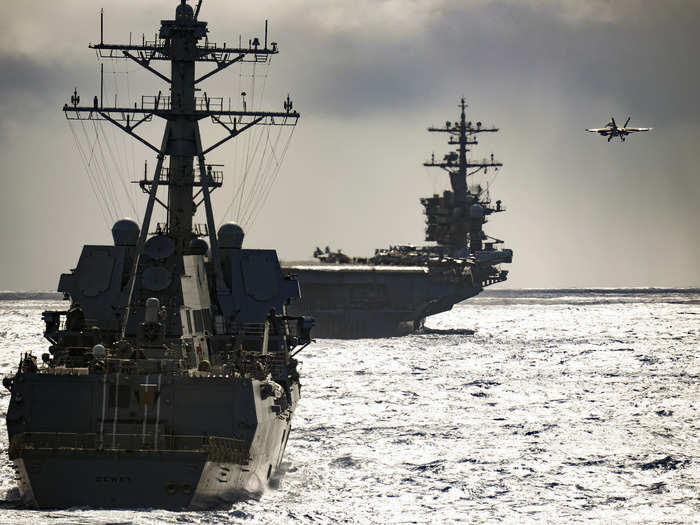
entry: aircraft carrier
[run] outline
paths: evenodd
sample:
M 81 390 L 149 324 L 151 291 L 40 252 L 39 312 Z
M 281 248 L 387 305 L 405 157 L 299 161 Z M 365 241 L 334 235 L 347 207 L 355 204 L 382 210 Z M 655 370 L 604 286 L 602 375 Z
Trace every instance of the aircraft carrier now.
M 427 316 L 450 310 L 454 304 L 477 295 L 486 286 L 507 280 L 508 271 L 500 268 L 500 264 L 512 262 L 512 250 L 503 248 L 503 241 L 486 235 L 483 226 L 491 214 L 506 211 L 501 201 L 492 202 L 488 186 L 467 183 L 476 174 L 498 169 L 502 164 L 493 159 L 473 160 L 467 156 L 480 134 L 499 130 L 467 119 L 467 105 L 462 98 L 460 105 L 461 112 L 456 122 L 447 122 L 442 127 L 430 127 L 427 131 L 447 134 L 449 145 L 456 145 L 456 151 L 451 151 L 438 161 L 434 156 L 423 166 L 443 169 L 449 176 L 451 189 L 421 200 L 426 218 L 426 240 L 434 243 L 423 246 L 396 246 L 376 250 L 374 256 L 365 258 L 351 257 L 339 252 L 317 249 L 315 253 L 316 262 L 284 263 L 283 270 L 287 275 L 296 276 L 301 282 L 303 298 L 289 309 L 296 314 L 313 315 L 316 321 L 314 335 L 318 337 L 341 338 L 383 337 L 404 335 L 421 329 Z
M 252 39 L 245 48 L 219 45 L 209 40 L 207 23 L 198 19 L 201 3 L 194 9 L 182 0 L 173 19 L 163 20 L 154 39 L 125 44 L 90 44 L 102 61 L 121 59 L 136 63 L 166 82 L 170 93 L 141 98 L 141 104 L 105 105 L 101 93 L 82 106 L 77 88 L 63 110 L 68 119 L 114 126 L 151 149 L 158 159 L 153 175 L 137 182 L 149 197 L 141 225 L 130 219 L 117 220 L 112 229 L 113 245 L 84 245 L 76 268 L 60 276 L 58 289 L 70 303 L 63 311 L 44 311 L 45 338 L 51 343 L 44 355 L 22 354 L 16 373 L 2 381 L 12 394 L 6 418 L 10 457 L 16 468 L 22 503 L 41 508 L 87 507 L 212 508 L 261 493 L 280 463 L 289 435 L 292 416 L 299 398 L 299 378 L 292 348 L 310 343 L 311 319 L 285 314 L 285 303 L 299 296 L 299 282 L 282 274 L 275 250 L 242 249 L 243 231 L 231 222 L 215 228 L 210 193 L 222 184 L 222 174 L 204 159 L 209 152 L 255 125 L 295 125 L 299 116 L 288 97 L 279 112 L 224 108 L 222 100 L 201 95 L 201 82 L 237 62 L 266 63 L 278 50 L 277 43 L 268 43 L 267 24 L 264 39 Z M 202 143 L 198 123 L 206 118 L 224 128 L 224 137 L 210 146 Z M 166 124 L 161 144 L 152 144 L 139 126 L 159 118 Z M 164 207 L 167 223 L 152 224 L 154 206 Z M 208 71 L 196 76 L 195 63 L 208 64 Z M 192 218 L 203 211 L 207 223 L 194 224 Z M 155 67 L 158 62 L 170 67 L 167 73 Z

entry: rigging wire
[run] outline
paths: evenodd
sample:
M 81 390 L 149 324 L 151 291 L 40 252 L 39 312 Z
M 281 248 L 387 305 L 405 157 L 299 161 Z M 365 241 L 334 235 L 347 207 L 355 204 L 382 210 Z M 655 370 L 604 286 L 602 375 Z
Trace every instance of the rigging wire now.
M 260 164 L 265 159 L 261 158 L 256 171 L 257 175 L 251 175 L 251 170 L 257 162 L 257 158 L 264 133 L 261 129 L 249 130 L 244 150 L 245 156 L 241 152 L 242 141 L 234 141 L 233 150 L 233 173 L 240 173 L 238 182 L 234 187 L 232 194 L 231 201 L 223 214 L 222 219 L 228 216 L 232 209 L 234 209 L 233 217 L 238 221 L 248 213 L 247 209 L 250 205 L 251 195 L 255 194 L 259 185 Z M 249 108 L 254 109 L 264 98 L 272 57 L 268 57 L 263 74 L 262 89 L 257 89 L 255 81 L 258 76 L 257 72 L 256 63 L 253 63 L 253 73 L 249 76 L 251 80 L 250 98 Z M 238 65 L 238 88 L 242 93 L 244 76 L 243 69 L 244 65 L 241 61 Z M 253 180 L 252 187 L 250 183 L 251 177 Z
M 115 158 L 118 159 L 117 168 L 121 180 L 137 173 L 135 146 L 134 141 L 129 139 L 125 134 L 120 132 L 115 128 L 111 126 L 107 126 L 110 130 L 111 141 L 105 134 L 105 130 L 103 127 L 103 136 L 107 141 L 115 143 Z M 130 73 L 135 72 L 126 65 L 118 68 L 117 66 L 122 61 L 111 60 L 113 81 L 115 100 L 115 105 L 120 93 L 126 91 L 126 107 L 131 107 L 132 103 L 132 99 L 130 85 Z M 136 209 L 136 205 L 139 201 L 139 190 L 131 184 L 122 183 L 122 188 L 126 188 L 124 192 L 132 211 L 138 216 Z M 125 90 L 121 87 L 122 82 L 126 85 Z
M 254 182 L 250 189 L 244 204 L 239 211 L 237 219 L 242 225 L 247 226 L 246 219 L 250 209 L 253 205 L 256 194 L 260 185 L 260 182 L 264 175 L 260 175 L 263 173 L 263 165 L 266 159 L 265 153 L 269 144 L 269 128 L 268 126 L 266 132 L 261 133 L 261 137 L 266 136 L 265 143 L 262 149 L 259 160 L 257 169 L 254 178 Z
M 271 66 L 272 56 L 274 55 L 268 55 L 268 58 L 266 62 L 264 74 L 262 76 L 263 81 L 262 82 L 262 86 L 259 101 L 259 103 L 262 103 L 265 93 L 267 80 L 269 75 L 269 71 Z
M 106 193 L 106 189 L 104 185 L 104 182 L 95 166 L 95 154 L 96 140 L 92 141 L 89 136 L 86 127 L 85 122 L 81 120 L 81 127 L 85 140 L 86 147 L 89 151 L 89 156 L 86 155 L 86 165 L 91 172 L 97 186 L 99 190 L 101 201 L 109 215 L 110 219 L 114 217 L 110 208 L 110 204 L 109 199 Z
M 281 126 L 273 140 L 269 125 L 257 138 L 257 145 L 248 157 L 243 179 L 233 194 L 231 202 L 224 213 L 224 217 L 230 216 L 231 208 L 236 208 L 234 219 L 247 230 L 252 229 L 268 199 L 281 170 L 281 166 L 293 136 L 293 128 L 287 138 L 283 148 L 279 147 L 285 127 Z M 260 148 L 261 138 L 266 140 Z M 234 207 L 237 201 L 239 206 Z
M 241 211 L 241 220 L 244 224 L 246 222 L 251 210 L 254 206 L 261 187 L 264 187 L 263 183 L 268 172 L 269 160 L 269 155 L 267 155 L 267 151 L 270 146 L 270 130 L 269 126 L 265 132 L 265 142 L 260 157 L 255 177 L 255 182 L 251 188 L 246 202 L 246 206 Z
M 280 140 L 276 140 L 274 144 L 270 144 L 271 150 L 270 161 L 267 168 L 270 174 L 267 178 L 261 192 L 260 197 L 255 199 L 256 205 L 250 217 L 245 220 L 249 228 L 252 228 L 259 214 L 263 210 L 269 196 L 278 176 L 281 167 L 282 161 L 285 156 L 295 128 L 292 128 L 279 159 L 276 152 Z M 276 163 L 274 169 L 269 169 L 272 162 Z M 282 135 L 279 133 L 278 138 Z
M 130 192 L 124 182 L 124 178 L 128 173 L 128 161 L 125 153 L 124 142 L 125 138 L 123 133 L 117 133 L 115 128 L 112 126 L 101 125 L 101 129 L 103 137 L 108 146 L 112 143 L 114 147 L 113 151 L 109 151 L 112 161 L 115 165 L 117 175 L 129 205 L 133 211 L 134 207 Z M 115 106 L 118 106 L 117 102 L 120 94 L 119 81 L 118 75 L 122 73 L 116 70 L 116 60 L 111 60 L 112 70 L 112 77 L 114 89 Z M 126 107 L 130 105 L 129 99 L 127 100 Z M 110 146 L 108 149 L 113 150 Z
M 242 173 L 242 167 L 240 149 L 240 140 L 233 140 L 233 163 L 232 167 L 235 174 Z M 242 93 L 243 77 L 243 63 L 241 60 L 238 64 L 238 93 Z M 236 191 L 232 192 L 232 200 L 224 213 L 224 217 L 228 216 L 229 211 L 233 206 L 240 184 L 235 184 Z M 239 46 L 240 44 L 240 37 L 239 39 Z
M 73 124 L 69 119 L 69 128 L 73 137 L 76 148 L 78 150 L 80 159 L 92 190 L 97 200 L 101 200 L 101 197 L 95 181 L 87 164 L 87 159 L 86 154 L 82 148 Z M 100 212 L 108 229 L 111 226 L 104 207 L 99 205 Z
M 135 217 L 138 217 L 132 196 L 124 179 L 128 174 L 128 159 L 126 153 L 125 137 L 123 133 L 119 133 L 119 138 L 116 137 L 116 130 L 110 126 L 112 140 L 109 140 L 105 134 L 104 125 L 101 125 L 102 133 L 113 162 L 117 170 L 117 177 L 120 182 L 129 205 Z M 112 60 L 113 79 L 115 94 L 115 102 L 119 94 L 119 87 L 116 68 Z M 113 141 L 118 151 L 121 144 L 121 156 L 115 155 L 110 144 Z M 127 105 L 130 105 L 130 100 L 127 100 Z
M 125 194 L 130 205 L 131 209 L 136 217 L 138 216 L 135 208 L 134 203 L 128 190 L 126 184 L 124 180 L 124 176 L 118 174 L 117 178 L 120 182 L 123 190 Z M 119 171 L 124 172 L 121 168 L 121 162 L 118 162 L 118 160 L 114 154 L 110 145 L 110 142 L 107 138 L 104 133 L 104 129 L 102 126 L 98 126 L 102 131 L 103 136 L 109 153 L 111 157 L 113 162 Z
M 256 184 L 249 194 L 246 207 L 242 212 L 240 220 L 242 224 L 248 225 L 248 221 L 259 203 L 259 197 L 263 194 L 269 180 L 273 174 L 270 169 L 273 159 L 274 152 L 279 142 L 283 130 L 281 126 L 278 132 L 274 144 L 270 144 L 270 128 L 268 125 L 266 136 L 266 143 L 260 159 L 260 163 L 256 175 Z M 272 155 L 265 155 L 269 147 Z
M 137 215 L 134 201 L 124 178 L 131 170 L 136 174 L 136 158 L 133 141 L 129 141 L 112 127 L 110 132 L 104 128 L 104 123 L 93 122 L 94 137 L 87 130 L 85 122 L 80 122 L 85 141 L 84 147 L 75 126 L 71 123 L 71 132 L 93 192 L 97 199 L 102 202 L 101 212 L 107 224 L 110 216 L 114 221 L 119 217 L 121 208 L 125 206 L 120 194 L 122 190 L 132 212 Z M 224 217 L 235 208 L 235 218 L 246 223 L 254 221 L 268 197 L 280 169 L 281 163 L 293 134 L 292 130 L 279 158 L 278 153 L 283 127 L 272 140 L 269 126 L 261 126 L 247 133 L 247 142 L 235 141 L 234 152 L 234 166 L 239 167 L 240 179 Z M 261 84 L 257 80 L 258 72 L 254 61 L 250 83 L 249 109 L 255 109 L 264 97 L 271 60 L 267 60 Z M 120 74 L 124 74 L 124 81 L 126 85 L 127 105 L 131 105 L 131 95 L 129 71 L 119 72 L 111 60 L 115 107 L 119 96 L 120 86 Z M 244 85 L 243 64 L 239 64 L 239 88 Z M 113 181 L 114 174 L 119 180 L 119 184 Z
M 242 205 L 243 196 L 245 192 L 245 188 L 248 178 L 251 160 L 251 148 L 253 133 L 248 134 L 248 138 L 246 150 L 245 166 L 242 183 L 242 190 L 239 195 L 239 200 L 237 216 L 240 216 L 240 212 Z M 255 62 L 253 62 L 252 70 L 253 69 L 251 80 L 251 103 L 254 104 L 255 96 Z M 260 141 L 256 145 L 256 152 L 258 146 Z M 262 131 L 259 135 L 262 136 Z
M 243 191 L 242 183 L 239 182 L 236 186 L 236 188 L 233 192 L 231 200 L 223 215 L 225 217 L 229 216 L 229 214 L 234 206 L 240 193 Z M 245 172 L 244 168 L 239 171 Z M 238 149 L 238 144 L 236 144 L 236 149 Z M 234 212 L 234 218 L 237 216 Z
M 129 140 L 124 143 L 128 145 L 130 152 L 130 158 L 132 162 L 132 172 L 135 176 L 137 172 L 136 162 L 135 145 L 133 140 Z M 129 71 L 127 68 L 126 73 L 127 99 L 128 97 L 129 105 L 130 107 L 132 98 L 131 96 L 130 81 Z M 138 190 L 132 185 L 133 190 L 132 191 L 135 197 L 138 193 Z
M 262 87 L 260 97 L 260 102 L 262 102 L 266 88 L 266 84 L 270 69 L 272 56 L 269 56 L 266 65 L 263 77 Z M 254 201 L 256 192 L 260 182 L 261 165 L 259 165 L 257 173 L 255 177 L 255 181 L 253 190 L 250 193 L 247 207 L 250 207 L 250 202 Z M 247 211 L 240 211 L 236 220 L 241 220 L 243 225 L 243 219 L 240 217 L 247 215 Z M 266 147 L 269 143 L 269 137 L 270 131 L 269 126 L 267 128 Z M 263 152 L 260 163 L 262 164 L 265 153 Z
M 100 137 L 98 125 L 96 121 L 92 121 L 96 137 L 96 141 L 100 155 L 96 158 L 102 166 L 104 178 L 111 198 L 114 211 L 114 219 L 116 220 L 119 216 L 119 208 L 117 196 L 112 179 L 109 172 L 109 166 L 107 165 L 106 158 Z
M 273 177 L 271 179 L 256 213 L 251 220 L 250 225 L 251 229 L 255 223 L 259 214 L 262 210 L 267 200 L 279 174 L 283 160 L 286 156 L 287 151 L 292 139 L 296 126 L 293 126 L 286 143 L 280 156 L 279 161 L 275 158 L 276 166 Z
M 241 211 L 246 190 L 246 184 L 254 158 L 260 147 L 264 133 L 262 127 L 258 129 L 253 128 L 254 131 L 251 132 L 248 137 L 250 142 L 256 131 L 258 131 L 258 139 L 255 146 L 252 157 L 249 152 L 246 156 L 242 182 L 236 192 L 238 199 L 238 206 L 235 215 L 236 220 L 239 220 L 241 215 Z
M 256 189 L 264 173 L 263 170 L 263 164 L 266 159 L 266 152 L 269 141 L 269 125 L 265 129 L 261 128 L 259 136 L 258 144 L 256 148 L 255 155 L 251 161 L 251 165 L 254 162 L 259 153 L 259 158 L 258 167 L 253 177 L 253 182 L 246 196 L 242 194 L 241 199 L 246 198 L 239 210 L 237 219 L 241 221 L 242 224 L 245 224 L 245 218 L 248 210 L 254 201 Z M 263 137 L 267 137 L 265 143 L 261 148 L 260 145 Z

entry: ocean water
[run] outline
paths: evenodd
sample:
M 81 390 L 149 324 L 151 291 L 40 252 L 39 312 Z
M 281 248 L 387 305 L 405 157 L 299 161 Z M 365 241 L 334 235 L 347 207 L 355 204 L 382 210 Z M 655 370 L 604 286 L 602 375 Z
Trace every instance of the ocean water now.
M 296 413 L 282 471 L 260 500 L 240 503 L 225 511 L 175 513 L 150 509 L 119 511 L 80 509 L 37 511 L 17 509 L 14 475 L 6 453 L 0 457 L 0 524 L 62 523 L 94 524 L 219 523 L 354 523 L 700 523 L 700 290 L 530 290 L 522 291 L 489 291 L 428 321 L 429 333 L 398 338 L 347 341 L 319 340 L 301 353 L 302 399 Z M 41 310 L 66 306 L 55 295 L 0 294 L 0 373 L 12 373 L 23 351 L 43 352 Z M 10 393 L 1 389 L 0 408 L 4 417 Z M 7 449 L 7 435 L 2 425 L 0 445 Z

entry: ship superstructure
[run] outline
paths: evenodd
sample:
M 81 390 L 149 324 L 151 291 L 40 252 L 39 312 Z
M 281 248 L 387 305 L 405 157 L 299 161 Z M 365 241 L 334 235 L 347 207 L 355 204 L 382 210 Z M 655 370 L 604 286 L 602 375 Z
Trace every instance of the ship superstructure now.
M 294 312 L 313 314 L 316 320 L 315 335 L 319 337 L 355 338 L 401 335 L 420 329 L 426 317 L 451 309 L 454 304 L 476 295 L 486 286 L 506 280 L 508 272 L 498 265 L 512 262 L 512 250 L 501 248 L 502 241 L 485 235 L 483 227 L 490 215 L 505 211 L 501 201 L 491 202 L 489 189 L 478 184 L 469 184 L 470 176 L 503 166 L 491 155 L 489 159 L 475 160 L 469 157 L 469 150 L 478 143 L 477 136 L 482 133 L 493 133 L 499 130 L 466 119 L 467 103 L 461 99 L 459 120 L 440 127 L 430 127 L 427 131 L 448 134 L 448 144 L 457 147 L 438 161 L 434 154 L 423 166 L 443 169 L 449 176 L 451 189 L 421 200 L 426 218 L 426 239 L 434 244 L 422 246 L 400 245 L 376 250 L 374 256 L 365 258 L 351 258 L 341 252 L 317 248 L 314 255 L 320 263 L 286 264 L 283 269 L 290 275 L 297 275 L 302 283 L 304 293 L 302 302 L 293 306 Z
M 493 153 L 489 159 L 477 160 L 469 159 L 467 155 L 470 146 L 478 144 L 476 137 L 479 133 L 498 132 L 497 128 L 483 126 L 481 122 L 472 123 L 466 119 L 466 103 L 463 98 L 460 103 L 461 111 L 460 120 L 454 123 L 446 122 L 444 127 L 429 127 L 428 132 L 446 133 L 450 136 L 448 144 L 458 146 L 457 151 L 452 151 L 446 154 L 441 161 L 436 162 L 434 154 L 423 166 L 440 168 L 448 172 L 452 191 L 445 191 L 441 196 L 435 195 L 421 200 L 426 218 L 426 241 L 433 241 L 438 245 L 430 251 L 453 258 L 471 257 L 477 261 L 486 257 L 491 258 L 494 254 L 507 255 L 494 248 L 503 241 L 492 238 L 491 242 L 483 243 L 488 238 L 482 229 L 489 214 L 505 211 L 499 199 L 492 207 L 486 189 L 478 185 L 468 186 L 468 177 L 489 169 L 497 169 L 503 165 L 494 159 Z
M 117 220 L 112 230 L 114 245 L 85 245 L 75 269 L 61 276 L 58 288 L 71 303 L 64 311 L 44 311 L 45 336 L 52 344 L 40 360 L 29 352 L 21 358 L 17 372 L 2 382 L 12 393 L 6 420 L 9 437 L 9 454 L 16 467 L 22 502 L 35 507 L 121 507 L 208 508 L 227 504 L 239 498 L 260 495 L 280 463 L 299 396 L 299 380 L 292 348 L 310 343 L 311 319 L 285 315 L 286 303 L 300 295 L 297 280 L 283 276 L 275 250 L 242 249 L 243 230 L 231 222 L 216 230 L 210 195 L 222 182 L 222 174 L 205 161 L 208 153 L 256 125 L 293 126 L 299 117 L 288 96 L 281 112 L 225 108 L 222 98 L 212 98 L 200 89 L 205 80 L 238 62 L 263 63 L 278 52 L 277 43 L 268 43 L 267 24 L 263 41 L 252 39 L 247 47 L 232 48 L 209 41 L 207 23 L 198 19 L 201 0 L 195 9 L 182 0 L 172 20 L 163 20 L 156 38 L 126 45 L 101 42 L 90 45 L 101 59 L 122 59 L 135 62 L 164 81 L 169 88 L 132 106 L 105 105 L 101 94 L 82 106 L 77 90 L 63 109 L 68 119 L 107 121 L 151 149 L 157 158 L 154 174 L 138 182 L 149 197 L 141 225 L 130 219 Z M 161 144 L 152 144 L 139 132 L 154 116 L 166 122 Z M 199 123 L 207 118 L 224 129 L 224 137 L 210 145 L 203 144 Z M 167 222 L 153 225 L 152 217 L 156 205 L 165 208 Z M 155 67 L 159 61 L 170 65 L 169 73 Z M 205 224 L 193 223 L 198 212 L 203 212 Z M 206 72 L 197 71 L 196 64 L 211 65 Z

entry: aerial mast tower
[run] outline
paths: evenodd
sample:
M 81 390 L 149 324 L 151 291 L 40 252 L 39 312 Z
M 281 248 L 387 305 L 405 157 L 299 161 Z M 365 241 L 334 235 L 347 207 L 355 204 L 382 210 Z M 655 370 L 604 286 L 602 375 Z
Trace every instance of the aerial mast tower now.
M 446 191 L 442 196 L 436 195 L 432 197 L 421 199 L 427 219 L 426 240 L 433 241 L 446 248 L 448 254 L 454 257 L 464 256 L 467 247 L 472 254 L 482 250 L 484 236 L 482 227 L 486 220 L 485 216 L 494 212 L 503 211 L 499 200 L 497 208 L 491 208 L 489 202 L 481 199 L 481 193 L 479 189 L 470 190 L 467 181 L 468 176 L 493 168 L 497 169 L 503 165 L 494 159 L 493 153 L 489 159 L 477 161 L 468 158 L 469 146 L 479 144 L 475 136 L 480 133 L 497 132 L 497 128 L 483 126 L 481 122 L 474 124 L 466 119 L 466 111 L 467 105 L 463 97 L 460 102 L 461 113 L 459 122 L 446 122 L 444 127 L 429 127 L 428 131 L 450 134 L 448 144 L 458 146 L 457 150 L 447 153 L 441 162 L 436 161 L 434 154 L 423 166 L 443 168 L 449 174 L 452 191 Z
M 103 59 L 126 59 L 135 62 L 167 84 L 166 95 L 161 89 L 156 96 L 144 96 L 133 107 L 105 106 L 102 97 L 94 97 L 92 106 L 81 106 L 76 90 L 69 104 L 64 105 L 64 112 L 69 120 L 92 120 L 109 122 L 151 149 L 158 156 L 153 178 L 140 181 L 142 189 L 148 192 L 149 197 L 137 246 L 124 325 L 125 330 L 140 256 L 149 233 L 153 209 L 157 202 L 167 211 L 167 223 L 156 231 L 172 239 L 177 256 L 187 254 L 191 240 L 202 235 L 208 236 L 218 289 L 225 288 L 210 197 L 211 192 L 222 185 L 222 177 L 204 162 L 207 154 L 255 125 L 295 126 L 299 116 L 288 96 L 281 111 L 248 111 L 244 104 L 242 109 L 231 109 L 230 98 L 226 108 L 223 99 L 196 95 L 203 81 L 239 62 L 266 63 L 278 50 L 276 42 L 268 43 L 267 22 L 263 44 L 258 37 L 251 39 L 246 47 L 235 48 L 210 42 L 207 36 L 207 22 L 198 21 L 201 0 L 195 10 L 182 0 L 173 20 L 162 20 L 160 30 L 152 42 L 144 37 L 140 43 L 110 44 L 104 42 L 102 14 L 100 42 L 89 46 Z M 154 145 L 139 133 L 141 124 L 151 121 L 155 115 L 166 122 L 161 145 Z M 225 136 L 210 146 L 203 146 L 198 123 L 207 118 L 225 129 Z M 200 204 L 204 204 L 206 227 L 193 226 L 193 218 Z M 213 68 L 197 77 L 196 66 L 198 62 L 213 64 Z M 170 62 L 170 76 L 153 67 L 158 62 Z M 167 186 L 167 200 L 158 199 L 157 193 L 160 186 Z M 166 156 L 170 162 L 165 166 Z

